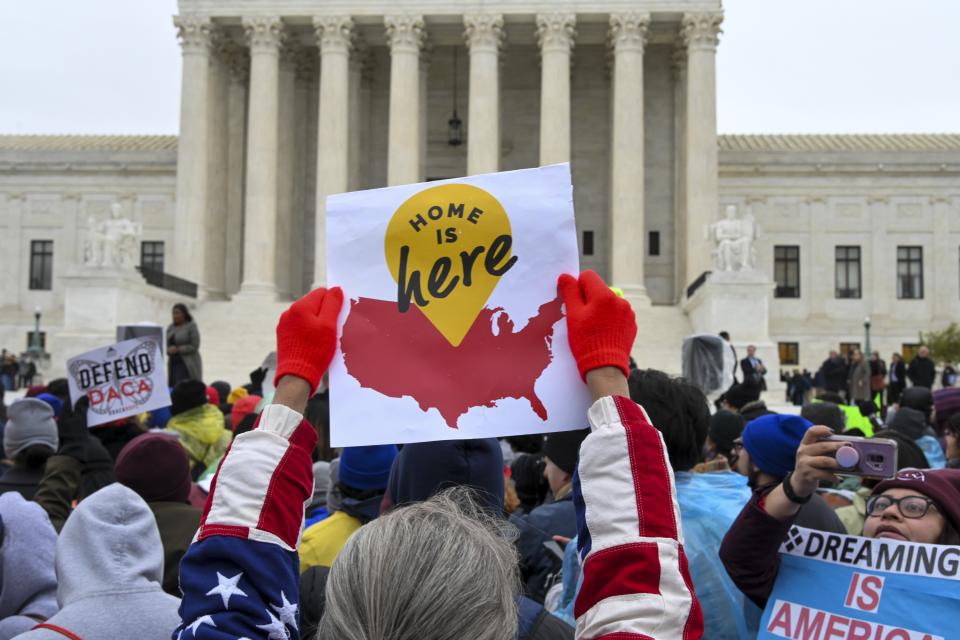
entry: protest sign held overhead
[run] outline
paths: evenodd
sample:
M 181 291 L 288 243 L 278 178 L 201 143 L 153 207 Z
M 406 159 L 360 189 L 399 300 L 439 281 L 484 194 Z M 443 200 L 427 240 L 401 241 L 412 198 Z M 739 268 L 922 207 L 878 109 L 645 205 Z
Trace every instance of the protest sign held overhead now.
M 758 638 L 874 640 L 939 640 L 956 637 L 954 617 L 943 612 L 960 610 L 960 547 L 926 544 L 835 534 L 793 526 L 781 550 L 778 578 L 762 619 Z
M 89 400 L 87 424 L 91 427 L 170 405 L 171 401 L 165 378 L 163 359 L 159 344 L 155 338 L 136 338 L 93 350 L 70 359 L 67 364 L 68 378 L 71 399 L 74 403 L 82 397 L 87 396 Z
M 327 204 L 328 278 L 342 287 L 347 300 L 340 318 L 340 344 L 330 370 L 332 445 L 341 446 L 514 435 L 583 428 L 589 398 L 568 347 L 563 307 L 555 286 L 560 273 L 579 273 L 569 165 L 561 165 L 330 196 Z

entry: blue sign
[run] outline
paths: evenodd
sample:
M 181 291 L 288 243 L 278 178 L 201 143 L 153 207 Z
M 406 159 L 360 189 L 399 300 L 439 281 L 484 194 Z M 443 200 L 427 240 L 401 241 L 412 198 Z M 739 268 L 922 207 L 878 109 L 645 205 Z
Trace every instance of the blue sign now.
M 960 547 L 914 543 L 834 534 L 794 526 L 781 548 L 778 578 L 762 619 L 758 638 L 802 640 L 949 640 L 960 638 Z

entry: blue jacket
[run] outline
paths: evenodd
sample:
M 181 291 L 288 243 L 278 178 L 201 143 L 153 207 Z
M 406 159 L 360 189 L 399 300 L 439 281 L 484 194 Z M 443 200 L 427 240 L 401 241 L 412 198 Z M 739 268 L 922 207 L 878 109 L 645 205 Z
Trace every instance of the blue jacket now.
M 537 507 L 527 514 L 512 516 L 511 521 L 520 530 L 517 545 L 520 558 L 520 567 L 526 595 L 536 601 L 542 603 L 549 587 L 548 582 L 551 575 L 558 574 L 562 563 L 543 543 L 552 541 L 552 536 L 557 535 L 572 537 L 576 534 L 576 513 L 571 494 L 560 500 Z

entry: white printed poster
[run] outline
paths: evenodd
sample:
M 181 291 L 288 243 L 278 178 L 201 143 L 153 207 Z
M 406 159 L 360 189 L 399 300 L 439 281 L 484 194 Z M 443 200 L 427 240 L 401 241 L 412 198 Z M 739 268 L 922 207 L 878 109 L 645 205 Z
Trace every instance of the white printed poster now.
M 559 274 L 579 272 L 569 164 L 334 195 L 327 199 L 328 282 L 342 287 L 346 299 L 339 320 L 339 344 L 330 370 L 331 440 L 335 447 L 543 433 L 585 428 L 589 396 L 569 349 L 563 304 L 556 287 Z
M 171 400 L 166 381 L 162 351 L 156 338 L 135 338 L 90 351 L 68 360 L 67 367 L 70 396 L 73 403 L 85 395 L 90 399 L 86 423 L 91 427 L 171 405 Z

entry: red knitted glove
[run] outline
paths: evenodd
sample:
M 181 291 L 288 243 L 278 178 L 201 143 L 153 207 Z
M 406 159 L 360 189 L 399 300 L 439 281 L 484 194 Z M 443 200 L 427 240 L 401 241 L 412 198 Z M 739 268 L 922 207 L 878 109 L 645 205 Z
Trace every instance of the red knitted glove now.
M 558 282 L 558 290 L 565 302 L 570 347 L 582 378 L 591 370 L 606 366 L 616 366 L 628 377 L 630 352 L 637 333 L 636 319 L 630 304 L 624 299 L 617 296 L 595 272 L 589 270 L 581 273 L 579 280 L 567 274 L 561 275 Z
M 281 316 L 277 326 L 277 371 L 274 381 L 276 385 L 284 375 L 295 375 L 311 384 L 311 394 L 315 392 L 335 353 L 337 336 L 337 320 L 344 298 L 339 286 L 328 289 L 320 288 L 312 291 L 292 304 Z

